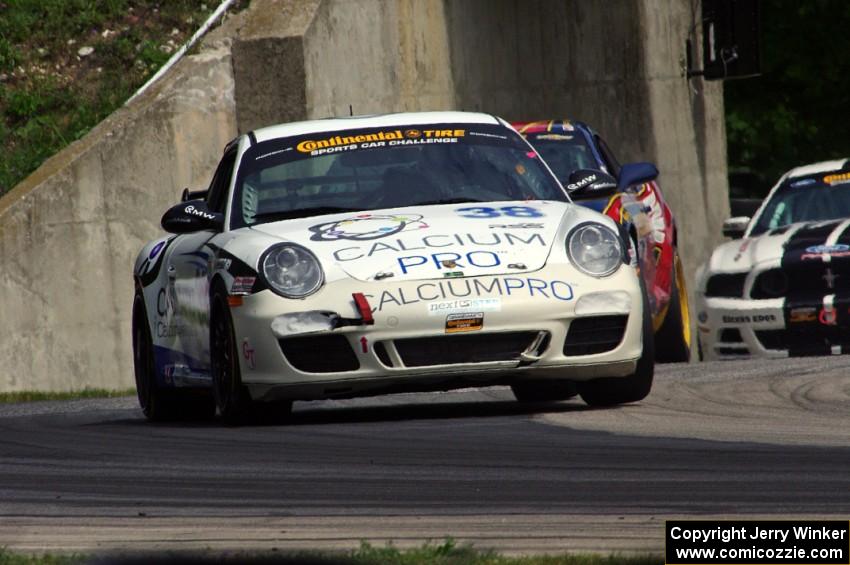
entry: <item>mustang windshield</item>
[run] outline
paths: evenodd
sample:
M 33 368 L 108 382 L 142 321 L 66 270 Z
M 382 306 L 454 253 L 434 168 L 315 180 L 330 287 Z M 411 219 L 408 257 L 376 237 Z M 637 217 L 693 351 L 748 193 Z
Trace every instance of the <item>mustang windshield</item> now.
M 755 236 L 775 228 L 800 221 L 823 221 L 850 217 L 850 174 L 831 174 L 804 178 L 796 178 L 781 185 L 772 196 L 755 222 L 750 235 Z
M 237 177 L 230 224 L 235 228 L 284 219 L 335 213 L 433 204 L 525 200 L 549 200 L 568 201 L 568 197 L 537 156 L 518 135 L 501 126 L 481 124 L 434 124 L 323 132 L 263 142 L 252 147 L 243 156 Z
M 567 134 L 559 133 L 541 133 L 527 134 L 526 138 L 538 152 L 559 180 L 566 182 L 574 171 L 581 169 L 599 169 L 598 165 L 592 154 L 589 146 L 579 131 Z

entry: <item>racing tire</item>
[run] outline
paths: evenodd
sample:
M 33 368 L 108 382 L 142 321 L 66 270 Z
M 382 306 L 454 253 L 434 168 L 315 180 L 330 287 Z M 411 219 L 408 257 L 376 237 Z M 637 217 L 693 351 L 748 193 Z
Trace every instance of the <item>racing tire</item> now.
M 636 365 L 635 371 L 627 377 L 605 377 L 577 383 L 578 392 L 581 397 L 589 406 L 602 407 L 640 401 L 648 395 L 651 389 L 654 375 L 654 361 L 655 357 L 653 328 L 648 296 L 642 279 L 639 279 L 643 298 L 642 331 L 643 335 L 642 353 Z
M 691 355 L 691 338 L 690 313 L 683 269 L 677 252 L 674 258 L 674 275 L 669 305 L 663 321 L 655 336 L 656 348 L 656 362 L 666 363 L 683 362 L 689 362 Z
M 146 312 L 145 302 L 141 290 L 137 290 L 135 294 L 132 315 L 133 357 L 136 388 L 140 407 L 147 420 L 155 422 L 177 420 L 179 415 L 179 406 L 173 390 L 168 390 L 160 387 L 157 378 L 153 344 Z
M 210 365 L 215 405 L 221 418 L 226 424 L 235 425 L 245 422 L 250 415 L 252 403 L 247 387 L 242 384 L 238 353 L 230 308 L 227 301 L 227 295 L 221 286 L 217 285 L 211 298 L 210 321 Z
M 564 380 L 530 380 L 519 382 L 511 385 L 512 391 L 517 401 L 524 403 L 533 403 L 554 402 L 566 400 L 577 395 L 577 388 L 575 382 Z

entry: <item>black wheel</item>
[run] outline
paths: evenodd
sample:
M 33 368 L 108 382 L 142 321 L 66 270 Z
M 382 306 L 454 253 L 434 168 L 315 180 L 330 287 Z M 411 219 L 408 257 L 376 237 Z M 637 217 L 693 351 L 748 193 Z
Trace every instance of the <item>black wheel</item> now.
M 137 290 L 134 299 L 132 322 L 133 348 L 134 354 L 134 368 L 137 394 L 140 406 L 147 419 L 151 421 L 164 421 L 176 419 L 178 415 L 178 405 L 173 391 L 160 388 L 157 381 L 153 346 L 144 301 L 141 290 Z
M 651 390 L 654 373 L 654 338 L 649 301 L 642 278 L 640 282 L 643 298 L 643 314 L 642 323 L 643 340 L 642 353 L 637 363 L 634 373 L 626 377 L 605 377 L 577 383 L 578 393 L 585 402 L 592 406 L 610 406 L 639 401 L 647 396 Z
M 211 370 L 215 403 L 222 420 L 229 424 L 243 423 L 250 413 L 252 404 L 248 390 L 242 383 L 238 357 L 238 352 L 233 327 L 232 318 L 225 291 L 218 285 L 211 298 L 210 332 L 210 342 Z
M 677 253 L 674 257 L 674 275 L 671 287 L 671 295 L 669 305 L 663 321 L 655 336 L 657 362 L 689 362 L 691 354 L 691 341 L 690 314 L 684 275 L 682 265 Z
M 531 380 L 527 381 L 521 381 L 510 386 L 517 401 L 527 403 L 552 402 L 566 400 L 573 397 L 577 394 L 576 384 L 572 381 L 560 380 Z

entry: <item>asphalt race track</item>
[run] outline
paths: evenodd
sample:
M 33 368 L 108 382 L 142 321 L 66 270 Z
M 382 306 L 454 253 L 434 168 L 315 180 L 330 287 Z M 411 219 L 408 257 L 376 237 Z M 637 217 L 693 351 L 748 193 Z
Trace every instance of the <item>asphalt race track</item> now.
M 365 539 L 405 546 L 448 537 L 510 552 L 578 550 L 662 551 L 664 519 L 686 516 L 850 517 L 850 356 L 827 358 L 659 366 L 653 394 L 639 405 L 592 411 L 579 400 L 529 407 L 517 404 L 507 389 L 393 396 L 337 402 L 298 403 L 291 424 L 227 428 L 218 423 L 150 425 L 143 419 L 134 398 L 0 405 L 0 548 L 31 550 L 352 548 Z

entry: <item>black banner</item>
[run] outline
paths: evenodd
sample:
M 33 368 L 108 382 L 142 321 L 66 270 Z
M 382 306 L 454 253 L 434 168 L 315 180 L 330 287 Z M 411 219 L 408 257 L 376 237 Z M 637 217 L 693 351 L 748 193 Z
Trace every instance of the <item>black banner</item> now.
M 786 564 L 824 565 L 850 565 L 850 521 L 775 520 L 755 521 L 746 520 L 714 521 L 666 521 L 666 538 L 665 561 L 667 565 L 692 565 L 715 564 L 745 565 Z

